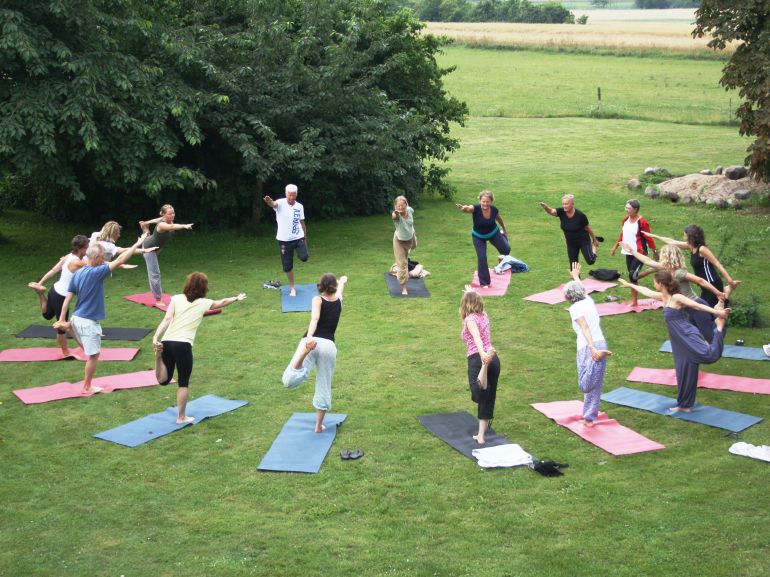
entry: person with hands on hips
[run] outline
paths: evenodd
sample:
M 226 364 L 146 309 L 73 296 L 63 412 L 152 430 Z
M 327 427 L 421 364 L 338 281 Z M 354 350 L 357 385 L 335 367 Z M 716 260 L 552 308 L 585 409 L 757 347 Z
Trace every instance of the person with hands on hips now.
M 480 286 L 486 289 L 491 283 L 487 259 L 487 242 L 489 242 L 498 250 L 499 254 L 504 256 L 510 254 L 510 246 L 504 222 L 497 208 L 494 204 L 494 194 L 488 190 L 484 190 L 479 195 L 479 204 L 473 205 L 456 204 L 457 209 L 472 214 L 473 221 L 472 234 L 473 245 L 477 255 L 477 272 Z

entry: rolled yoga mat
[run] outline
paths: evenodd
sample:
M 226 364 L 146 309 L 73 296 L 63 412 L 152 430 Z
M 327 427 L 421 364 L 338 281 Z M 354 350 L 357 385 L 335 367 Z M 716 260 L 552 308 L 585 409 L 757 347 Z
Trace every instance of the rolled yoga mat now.
M 114 340 L 137 341 L 142 339 L 153 330 L 152 329 L 103 327 L 102 340 Z M 57 331 L 51 326 L 37 325 L 33 325 L 28 327 L 21 332 L 16 334 L 16 338 L 44 338 L 55 339 L 57 335 Z
M 583 403 L 577 399 L 572 401 L 560 401 L 545 403 L 533 403 L 531 406 L 560 425 L 568 429 L 583 439 L 613 455 L 618 456 L 664 449 L 665 445 L 656 442 L 620 424 L 616 420 L 608 418 L 606 413 L 600 412 L 592 428 L 581 424 Z
M 423 278 L 409 278 L 407 281 L 407 285 L 408 295 L 401 295 L 401 287 L 396 277 L 387 272 L 384 274 L 388 290 L 391 296 L 397 298 L 429 298 L 430 294 L 426 287 Z
M 49 361 L 76 360 L 85 361 L 88 357 L 80 347 L 70 349 L 70 355 L 65 357 L 60 348 L 48 347 L 29 347 L 31 348 L 9 349 L 0 352 L 0 362 L 32 362 Z M 131 361 L 139 352 L 139 348 L 102 348 L 99 357 L 99 361 Z
M 467 412 L 456 412 L 454 413 L 442 413 L 430 414 L 417 417 L 417 420 L 431 432 L 443 441 L 470 459 L 477 461 L 471 452 L 475 449 L 511 444 L 509 440 L 498 434 L 490 427 L 485 436 L 486 444 L 480 445 L 472 438 L 478 431 L 478 420 Z
M 698 380 L 698 388 L 733 391 L 738 392 L 760 394 L 770 394 L 770 379 L 763 379 L 715 374 L 699 371 Z M 677 386 L 675 369 L 654 369 L 635 367 L 625 380 L 632 382 L 642 382 L 672 386 Z
M 676 399 L 625 387 L 621 387 L 601 396 L 602 400 L 629 407 L 647 411 L 681 420 L 695 422 L 734 432 L 740 432 L 762 421 L 762 418 L 722 409 L 698 404 L 694 405 L 692 412 L 673 411 L 669 410 L 676 405 Z
M 734 358 L 748 360 L 770 361 L 770 357 L 764 354 L 763 348 L 756 348 L 733 345 L 724 345 L 722 356 L 724 358 Z M 670 353 L 672 352 L 670 340 L 666 340 L 658 351 L 660 352 Z
M 337 429 L 346 418 L 346 414 L 328 413 L 324 416 L 323 422 L 325 429 L 319 433 L 314 432 L 316 413 L 294 413 L 287 421 L 256 469 L 263 471 L 315 473 L 318 472 L 336 436 Z
M 177 407 L 170 407 L 159 413 L 152 414 L 103 432 L 95 434 L 93 437 L 129 447 L 135 447 L 188 426 L 199 424 L 202 420 L 224 414 L 246 405 L 248 401 L 234 400 L 229 400 L 210 394 L 193 400 L 188 403 L 186 409 L 186 414 L 195 418 L 194 423 L 176 424 L 177 412 Z
M 298 284 L 296 287 L 296 296 L 290 296 L 290 288 L 287 284 L 280 287 L 282 312 L 307 312 L 311 311 L 312 305 L 312 298 L 319 295 L 316 284 Z

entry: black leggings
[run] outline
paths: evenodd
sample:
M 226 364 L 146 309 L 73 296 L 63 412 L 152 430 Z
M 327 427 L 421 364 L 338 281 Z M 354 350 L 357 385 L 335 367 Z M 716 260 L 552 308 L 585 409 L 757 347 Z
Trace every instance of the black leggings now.
M 592 265 L 596 260 L 597 256 L 593 251 L 591 240 L 589 235 L 586 234 L 584 238 L 576 241 L 565 239 L 567 248 L 569 263 L 578 262 L 579 253 L 582 252 L 584 259 L 588 265 Z
M 468 379 L 472 401 L 478 404 L 477 419 L 491 420 L 494 416 L 494 410 L 498 380 L 500 373 L 500 361 L 496 354 L 488 366 L 487 386 L 486 390 L 478 388 L 478 376 L 482 366 L 481 357 L 477 352 L 467 358 L 468 362 Z
M 161 357 L 167 371 L 167 377 L 166 381 L 159 384 L 168 384 L 172 378 L 176 366 L 178 372 L 178 386 L 186 388 L 188 387 L 193 365 L 192 345 L 190 343 L 175 341 L 164 341 L 162 353 Z

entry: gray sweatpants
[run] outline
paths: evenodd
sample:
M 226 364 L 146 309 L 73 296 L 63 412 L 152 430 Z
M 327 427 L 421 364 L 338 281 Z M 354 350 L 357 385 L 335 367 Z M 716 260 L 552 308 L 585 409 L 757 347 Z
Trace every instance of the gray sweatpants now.
M 157 302 L 160 301 L 162 296 L 161 276 L 157 254 L 158 250 L 153 252 L 145 253 L 143 255 L 146 265 L 150 289 Z
M 302 338 L 291 361 L 285 370 L 282 379 L 284 386 L 288 388 L 295 388 L 307 380 L 314 366 L 317 368 L 315 391 L 313 405 L 317 410 L 330 411 L 332 403 L 332 380 L 336 364 L 337 349 L 334 341 L 322 338 L 314 338 L 317 344 L 315 349 L 311 351 L 305 359 L 300 369 L 295 369 L 294 364 L 305 348 L 306 338 Z

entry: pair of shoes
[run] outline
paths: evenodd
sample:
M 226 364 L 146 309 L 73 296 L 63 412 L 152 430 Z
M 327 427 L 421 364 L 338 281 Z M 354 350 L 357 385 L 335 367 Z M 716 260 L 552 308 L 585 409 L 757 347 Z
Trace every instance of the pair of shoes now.
M 360 458 L 364 455 L 364 451 L 359 449 L 355 450 L 343 449 L 340 454 L 342 460 L 355 460 Z
M 770 357 L 770 344 L 766 344 L 762 346 L 764 353 L 764 354 L 769 357 Z
M 275 288 L 279 288 L 282 286 L 280 282 L 279 281 L 271 280 L 266 283 L 267 284 Z
M 543 476 L 554 477 L 563 475 L 561 469 L 570 467 L 565 463 L 558 463 L 550 460 L 546 461 L 540 460 L 534 462 L 531 468 Z
M 276 287 L 268 283 L 264 283 L 263 285 L 263 289 L 270 289 L 277 290 L 278 287 Z

